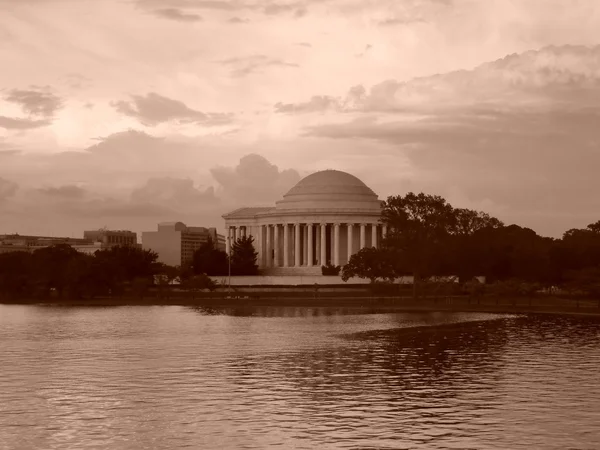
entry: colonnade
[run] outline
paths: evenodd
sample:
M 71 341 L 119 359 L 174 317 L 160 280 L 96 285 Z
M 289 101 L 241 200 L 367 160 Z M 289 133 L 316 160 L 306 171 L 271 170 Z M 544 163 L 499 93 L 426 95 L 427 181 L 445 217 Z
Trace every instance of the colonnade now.
M 338 266 L 347 263 L 353 254 L 366 247 L 377 247 L 386 234 L 387 230 L 386 226 L 378 223 L 297 223 L 278 223 L 248 226 L 228 226 L 227 252 L 229 255 L 231 242 L 243 237 L 251 235 L 255 238 L 255 248 L 259 254 L 258 263 L 260 268 L 285 267 L 310 267 L 330 264 Z

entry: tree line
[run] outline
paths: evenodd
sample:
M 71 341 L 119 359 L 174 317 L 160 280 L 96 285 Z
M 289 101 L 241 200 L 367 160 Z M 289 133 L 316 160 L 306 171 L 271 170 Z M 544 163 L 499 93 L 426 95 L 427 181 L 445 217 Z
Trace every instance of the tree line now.
M 541 237 L 529 228 L 505 224 L 486 213 L 463 208 L 455 208 L 440 196 L 409 192 L 403 196 L 392 196 L 382 203 L 381 223 L 387 227 L 387 234 L 378 247 L 360 249 L 343 268 L 324 266 L 324 272 L 335 274 L 340 271 L 344 282 L 353 277 L 369 279 L 373 285 L 389 285 L 398 278 L 409 275 L 414 277 L 413 294 L 417 295 L 421 286 L 433 278 L 443 276 L 457 276 L 460 285 L 478 289 L 473 277 L 485 276 L 487 285 L 494 285 L 508 295 L 517 292 L 530 294 L 540 289 L 557 287 L 571 292 L 600 297 L 600 220 L 583 228 L 567 230 L 560 239 Z M 230 257 L 209 239 L 194 253 L 192 261 L 180 267 L 173 267 L 157 262 L 158 256 L 155 252 L 125 246 L 99 250 L 93 255 L 84 254 L 63 243 L 30 252 L 19 251 L 0 254 L 0 296 L 12 298 L 56 296 L 74 298 L 123 295 L 126 291 L 142 293 L 151 286 L 164 287 L 176 280 L 191 290 L 216 288 L 209 276 L 254 275 L 258 274 L 257 259 L 253 236 L 239 238 L 232 245 Z
M 105 296 L 142 295 L 153 286 L 159 289 L 165 288 L 175 280 L 179 281 L 182 287 L 190 290 L 213 289 L 217 286 L 208 276 L 227 275 L 229 271 L 228 254 L 217 249 L 210 239 L 195 252 L 192 262 L 176 267 L 158 262 L 158 253 L 130 246 L 117 246 L 97 251 L 92 255 L 79 252 L 67 244 L 59 244 L 37 249 L 32 252 L 18 251 L 0 254 L 0 297 L 12 299 L 21 298 L 47 298 L 53 296 L 60 298 L 78 299 Z M 256 258 L 252 237 L 244 237 L 233 243 L 231 257 L 231 274 L 253 275 L 257 273 Z
M 391 196 L 382 203 L 381 223 L 387 226 L 387 234 L 378 248 L 366 248 L 353 255 L 348 264 L 342 268 L 342 277 L 345 281 L 353 277 L 367 278 L 372 282 L 392 282 L 400 277 L 409 275 L 414 277 L 413 289 L 416 296 L 420 284 L 433 277 L 454 275 L 463 284 L 473 282 L 474 277 L 484 276 L 487 283 L 534 291 L 543 288 L 557 287 L 594 296 L 600 295 L 600 221 L 590 224 L 586 228 L 567 230 L 560 239 L 542 237 L 531 229 L 512 224 L 508 226 L 486 213 L 463 208 L 455 208 L 440 196 L 409 192 L 403 196 Z

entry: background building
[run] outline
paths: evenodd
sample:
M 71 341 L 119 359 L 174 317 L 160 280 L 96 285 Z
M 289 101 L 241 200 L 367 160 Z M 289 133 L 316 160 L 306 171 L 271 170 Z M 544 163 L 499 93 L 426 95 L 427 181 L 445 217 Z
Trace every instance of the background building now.
M 215 247 L 224 251 L 226 246 L 224 236 L 217 233 L 216 228 L 194 227 L 189 227 L 181 222 L 159 223 L 157 231 L 147 232 L 142 232 L 142 248 L 145 250 L 151 250 L 159 254 L 158 261 L 173 266 L 180 266 L 191 261 L 194 253 L 197 249 L 211 238 L 215 244 Z
M 115 246 L 125 245 L 130 246 L 137 246 L 137 233 L 126 230 L 116 230 L 98 229 L 100 230 L 84 231 L 84 239 L 94 242 L 98 242 L 102 243 L 102 248 L 109 248 Z
M 84 231 L 84 238 L 55 237 L 12 234 L 8 235 L 0 235 L 0 253 L 16 251 L 26 251 L 31 252 L 37 249 L 59 244 L 65 244 L 69 245 L 76 250 L 83 253 L 92 254 L 99 250 L 120 245 L 140 246 L 137 243 L 137 233 L 124 230 L 110 230 L 102 229 L 92 231 Z
M 13 251 L 27 251 L 31 252 L 37 249 L 59 244 L 65 244 L 73 246 L 82 245 L 90 245 L 92 241 L 85 239 L 62 237 L 34 236 L 28 235 L 11 234 L 9 235 L 5 234 L 0 236 L 0 253 L 3 253 Z
M 274 207 L 253 207 L 241 208 L 224 215 L 227 233 L 233 240 L 246 235 L 253 235 L 255 242 L 255 248 L 258 253 L 258 264 L 262 274 L 269 275 L 321 275 L 320 265 L 345 265 L 353 254 L 364 247 L 377 247 L 386 233 L 386 227 L 379 223 L 381 212 L 381 202 L 376 194 L 357 177 L 341 171 L 325 170 L 307 176 L 283 196 Z

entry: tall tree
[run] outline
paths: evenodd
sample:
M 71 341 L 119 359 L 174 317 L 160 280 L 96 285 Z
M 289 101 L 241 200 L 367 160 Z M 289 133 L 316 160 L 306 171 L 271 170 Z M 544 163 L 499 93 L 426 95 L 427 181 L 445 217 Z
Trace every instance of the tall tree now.
M 400 265 L 399 270 L 409 269 L 414 278 L 413 285 L 413 296 L 418 296 L 418 284 L 421 278 L 433 275 L 440 270 L 440 260 L 439 255 L 446 251 L 449 241 L 449 237 L 456 224 L 456 218 L 453 208 L 443 197 L 421 193 L 417 194 L 410 192 L 403 196 L 392 196 L 382 203 L 382 222 L 388 227 L 388 233 L 382 244 L 394 254 L 395 261 Z
M 32 253 L 20 251 L 6 253 L 0 254 L 0 296 L 4 295 L 10 298 L 20 298 L 31 294 L 32 282 Z
M 193 270 L 195 274 L 205 274 L 211 276 L 220 276 L 228 274 L 228 262 L 227 255 L 224 251 L 216 249 L 212 239 L 209 237 L 207 241 L 201 245 L 199 249 L 194 252 L 192 263 Z
M 51 289 L 55 289 L 59 297 L 62 297 L 66 287 L 69 283 L 69 267 L 72 260 L 76 259 L 79 255 L 77 251 L 67 244 L 59 244 L 38 249 L 33 252 L 33 270 L 32 274 L 38 288 L 38 292 L 45 296 L 49 294 Z
M 483 275 L 482 268 L 478 260 L 479 259 L 480 248 L 477 242 L 476 235 L 484 230 L 495 230 L 503 227 L 504 225 L 501 221 L 491 216 L 486 213 L 464 208 L 454 208 L 455 221 L 454 226 L 450 231 L 451 235 L 451 245 L 447 247 L 448 253 L 444 254 L 448 274 L 452 273 L 459 277 L 460 282 L 465 282 L 479 275 Z
M 255 250 L 253 243 L 255 239 L 251 236 L 243 237 L 236 240 L 232 246 L 231 265 L 231 273 L 234 275 L 256 275 L 258 272 L 257 258 L 258 254 Z

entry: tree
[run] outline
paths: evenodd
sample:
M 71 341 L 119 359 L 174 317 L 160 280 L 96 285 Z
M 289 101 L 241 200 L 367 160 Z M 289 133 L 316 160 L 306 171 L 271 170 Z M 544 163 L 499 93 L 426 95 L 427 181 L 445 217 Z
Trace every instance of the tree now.
M 131 282 L 131 289 L 133 294 L 143 300 L 144 296 L 148 292 L 151 282 L 147 277 L 135 277 Z
M 10 298 L 20 298 L 31 294 L 32 280 L 32 253 L 20 251 L 6 253 L 0 254 L 0 295 L 4 295 Z
M 570 271 L 565 274 L 566 286 L 569 290 L 583 293 L 588 296 L 600 298 L 600 266 L 596 266 L 594 267 L 588 267 L 581 269 Z
M 32 257 L 32 270 L 31 275 L 40 292 L 45 296 L 49 294 L 52 289 L 55 289 L 59 297 L 62 297 L 65 290 L 69 283 L 69 268 L 71 261 L 79 257 L 80 253 L 67 244 L 58 244 L 34 250 Z
M 349 279 L 355 277 L 363 279 L 369 279 L 372 284 L 381 279 L 392 283 L 396 276 L 394 269 L 394 264 L 391 252 L 387 249 L 380 249 L 372 247 L 373 248 L 364 248 L 351 256 L 350 260 L 342 269 L 342 279 L 345 283 Z
M 228 274 L 228 256 L 224 251 L 216 249 L 213 240 L 209 237 L 207 241 L 201 245 L 199 249 L 194 252 L 192 263 L 193 270 L 195 274 L 205 274 L 211 276 L 220 276 Z
M 209 277 L 205 274 L 199 274 L 187 279 L 183 285 L 184 288 L 190 290 L 192 293 L 192 300 L 194 300 L 196 292 L 206 289 L 210 290 L 211 292 L 216 289 L 216 285 L 214 281 Z
M 173 281 L 180 277 L 180 268 L 178 267 L 170 266 L 162 263 L 157 275 L 153 278 L 158 288 L 159 296 L 162 297 L 166 292 L 168 300 L 170 291 L 169 288 Z
M 149 250 L 145 250 L 131 246 L 116 246 L 108 249 L 97 251 L 95 255 L 98 270 L 102 273 L 102 278 L 112 291 L 118 290 L 122 286 L 127 283 L 131 283 L 135 278 L 146 278 L 150 279 L 160 271 L 162 265 L 157 263 L 158 253 Z
M 247 237 L 242 237 L 236 240 L 232 246 L 231 265 L 231 273 L 234 275 L 254 275 L 258 274 L 257 258 L 258 254 L 255 250 L 253 245 L 254 239 L 251 235 Z
M 420 279 L 440 272 L 440 254 L 447 253 L 446 249 L 449 244 L 449 237 L 452 231 L 456 226 L 456 218 L 452 206 L 441 197 L 422 193 L 416 194 L 410 192 L 404 196 L 392 196 L 382 203 L 382 222 L 388 227 L 388 233 L 382 244 L 392 253 L 398 275 L 407 270 L 411 272 L 414 278 L 413 285 L 413 294 L 416 298 L 418 294 L 418 284 Z

